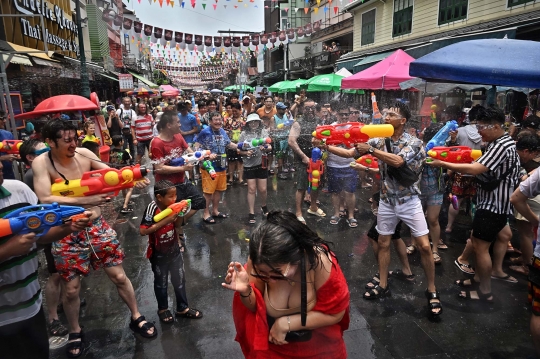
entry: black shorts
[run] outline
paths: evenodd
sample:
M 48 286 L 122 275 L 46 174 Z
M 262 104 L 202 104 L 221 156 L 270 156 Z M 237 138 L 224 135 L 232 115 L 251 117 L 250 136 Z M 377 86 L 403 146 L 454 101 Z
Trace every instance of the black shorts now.
M 242 156 L 239 154 L 238 154 L 237 150 L 230 149 L 226 149 L 227 159 L 228 162 L 238 162 L 242 163 Z
M 508 215 L 504 214 L 497 214 L 487 210 L 483 209 L 477 209 L 473 220 L 472 231 L 472 236 L 476 238 L 489 242 L 495 241 L 499 232 L 507 225 Z
M 191 208 L 196 210 L 205 209 L 206 207 L 206 203 L 205 199 L 195 186 L 195 185 L 190 182 L 185 183 L 176 185 L 177 193 L 177 202 L 187 199 L 191 199 Z
M 367 234 L 367 237 L 377 242 L 378 242 L 379 233 L 376 229 L 377 222 L 376 218 L 372 225 Z M 401 229 L 402 221 L 399 221 L 395 229 L 394 234 L 392 234 L 391 238 L 392 240 L 396 240 L 401 238 Z
M 44 245 L 44 252 L 46 260 L 48 272 L 51 274 L 57 273 L 57 270 L 55 264 L 54 258 L 51 251 L 52 249 L 52 245 L 53 244 L 49 243 Z
M 264 168 L 264 170 L 260 164 L 259 166 L 249 167 L 250 168 L 244 167 L 243 176 L 244 180 L 253 179 L 267 179 L 268 177 L 268 169 Z

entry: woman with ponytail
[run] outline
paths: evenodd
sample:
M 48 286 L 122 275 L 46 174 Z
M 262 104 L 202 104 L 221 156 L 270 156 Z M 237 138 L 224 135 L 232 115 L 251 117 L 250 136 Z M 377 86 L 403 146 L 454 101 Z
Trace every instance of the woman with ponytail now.
M 268 214 L 267 220 L 254 230 L 249 243 L 249 257 L 245 266 L 238 262 L 233 262 L 229 264 L 223 287 L 235 291 L 233 302 L 233 316 L 237 332 L 236 339 L 239 343 L 246 358 L 300 358 L 335 359 L 346 358 L 347 354 L 343 338 L 343 331 L 347 329 L 349 324 L 349 290 L 343 274 L 328 242 L 319 237 L 315 232 L 296 219 L 294 214 L 283 211 L 273 211 Z

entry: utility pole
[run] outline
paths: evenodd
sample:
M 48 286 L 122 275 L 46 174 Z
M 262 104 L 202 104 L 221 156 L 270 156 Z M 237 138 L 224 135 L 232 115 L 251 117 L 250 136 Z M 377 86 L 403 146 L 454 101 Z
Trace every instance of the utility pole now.
M 87 70 L 85 53 L 84 42 L 82 31 L 82 21 L 80 11 L 80 7 L 79 0 L 75 0 L 76 9 L 75 7 L 76 15 L 76 21 L 77 25 L 78 39 L 80 55 L 80 70 L 81 86 L 80 93 L 82 97 L 90 98 L 90 91 L 88 75 Z

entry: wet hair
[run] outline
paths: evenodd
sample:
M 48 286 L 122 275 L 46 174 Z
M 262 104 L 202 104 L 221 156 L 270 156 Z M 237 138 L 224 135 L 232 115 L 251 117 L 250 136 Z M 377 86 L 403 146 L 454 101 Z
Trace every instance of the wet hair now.
M 172 121 L 178 121 L 178 118 L 175 112 L 175 111 L 166 110 L 162 115 L 156 127 L 158 131 L 160 131 L 164 129 L 169 124 L 174 122 Z
M 431 123 L 429 127 L 425 128 L 424 132 L 423 141 L 426 143 L 430 141 L 444 125 L 443 123 Z
M 120 135 L 115 135 L 113 136 L 112 137 L 112 143 L 114 147 L 119 146 L 122 141 L 123 141 L 123 137 Z
M 300 222 L 293 213 L 286 211 L 272 211 L 267 215 L 267 220 L 257 227 L 252 233 L 249 244 L 249 256 L 252 261 L 253 265 L 265 264 L 274 270 L 276 265 L 291 263 L 296 264 L 300 263 L 303 256 L 306 255 L 309 261 L 309 266 L 306 262 L 306 270 L 311 270 L 322 264 L 319 260 L 319 251 L 327 255 L 331 253 L 330 242 L 325 241 L 307 226 Z
M 455 105 L 451 105 L 446 108 L 445 113 L 449 116 L 454 120 L 460 117 L 462 112 L 460 107 Z
M 72 131 L 77 133 L 77 129 L 71 121 L 64 121 L 60 119 L 54 119 L 47 122 L 43 127 L 42 131 L 42 135 L 43 139 L 48 139 L 52 140 L 56 144 L 58 144 L 57 141 L 61 136 L 60 132 L 65 131 Z
M 174 188 L 175 186 L 171 181 L 167 180 L 160 180 L 155 183 L 154 188 L 154 196 L 157 197 L 157 195 L 161 195 L 162 197 L 166 195 L 167 195 L 168 191 L 170 188 Z
M 349 105 L 347 103 L 341 102 L 342 103 L 338 103 L 335 109 L 336 112 L 338 112 L 342 110 L 347 110 L 345 111 L 350 112 Z
M 473 122 L 477 120 L 477 117 L 480 110 L 485 109 L 483 106 L 479 105 L 475 105 L 475 106 L 471 108 L 468 114 L 469 120 L 469 122 Z
M 207 105 L 208 104 L 204 101 L 202 100 L 197 103 L 199 109 L 202 107 L 206 107 Z
M 473 102 L 469 99 L 467 99 L 464 103 L 464 108 L 471 108 L 473 104 Z
M 527 134 L 519 137 L 517 142 L 516 143 L 516 149 L 519 150 L 528 150 L 532 152 L 540 150 L 540 139 L 538 135 L 534 134 Z
M 355 102 L 351 103 L 350 104 L 349 102 L 348 107 L 353 109 L 360 110 L 361 107 L 359 103 Z
M 82 143 L 82 147 L 87 149 L 94 153 L 94 154 L 98 154 L 100 145 L 98 143 L 91 141 L 84 141 L 86 142 Z
M 480 109 L 477 115 L 476 120 L 479 122 L 495 124 L 504 124 L 505 120 L 505 116 L 503 111 L 500 109 L 496 107 L 491 107 L 487 108 Z
M 42 142 L 36 139 L 31 139 L 24 141 L 19 150 L 21 159 L 22 159 L 25 164 L 29 166 L 30 164 L 26 156 L 28 155 L 35 154 L 35 148 Z
M 322 109 L 321 105 L 320 104 L 316 104 L 315 109 L 316 112 L 320 112 Z
M 399 114 L 408 121 L 409 121 L 411 117 L 411 113 L 408 106 L 401 102 L 397 101 L 392 105 L 387 108 L 396 108 L 399 110 Z
M 209 121 L 210 120 L 211 122 L 214 117 L 218 117 L 219 115 L 220 119 L 222 117 L 220 113 L 216 111 L 213 111 L 208 114 Z
M 234 103 L 230 103 L 231 109 L 235 109 L 240 110 L 242 109 L 242 105 L 238 102 Z
M 183 102 L 179 102 L 177 105 L 177 111 L 180 112 L 188 109 L 187 103 Z
M 535 115 L 529 115 L 524 121 L 523 119 L 522 126 L 524 128 L 530 128 L 536 130 L 538 130 L 540 126 L 540 117 L 539 117 Z
M 214 103 L 217 107 L 218 105 L 217 100 L 212 97 L 208 98 L 206 101 L 206 105 L 207 107 L 210 106 L 211 103 Z
M 268 99 L 272 99 L 270 100 L 274 101 L 274 99 L 272 95 L 268 95 L 264 96 L 263 100 L 266 101 Z

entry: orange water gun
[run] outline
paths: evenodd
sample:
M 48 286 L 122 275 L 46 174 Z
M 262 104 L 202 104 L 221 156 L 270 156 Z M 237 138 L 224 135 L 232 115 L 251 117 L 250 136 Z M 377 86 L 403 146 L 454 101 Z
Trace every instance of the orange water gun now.
M 309 193 L 311 190 L 317 190 L 319 185 L 320 177 L 324 173 L 324 168 L 322 160 L 322 152 L 320 148 L 316 147 L 312 149 L 312 154 L 307 171 L 309 175 L 309 182 L 310 184 L 309 189 Z
M 372 121 L 373 124 L 380 124 L 382 120 L 382 114 L 380 113 L 374 92 L 371 93 L 372 106 L 373 110 Z
M 122 190 L 134 187 L 135 183 L 141 180 L 147 175 L 148 171 L 146 168 L 141 168 L 139 164 L 135 166 L 130 166 L 119 169 L 109 168 L 86 172 L 83 175 L 80 179 L 65 181 L 62 179 L 57 179 L 51 187 L 51 192 L 53 195 L 67 197 L 78 197 L 114 193 L 115 197 Z
M 375 157 L 371 155 L 365 155 L 355 160 L 355 162 L 369 168 L 377 169 L 379 168 L 378 163 L 378 159 Z
M 191 199 L 186 199 L 188 200 L 183 200 L 179 202 L 172 204 L 166 209 L 154 216 L 153 220 L 157 223 L 169 216 L 174 215 L 183 216 L 191 210 Z
M 377 125 L 367 125 L 357 122 L 347 122 L 347 123 L 332 125 L 318 126 L 312 134 L 312 136 L 318 139 L 323 140 L 329 145 L 345 144 L 348 147 L 353 147 L 355 143 L 367 142 L 370 138 L 383 137 L 389 137 L 393 135 L 394 131 L 393 126 L 389 124 Z
M 3 140 L 0 144 L 0 152 L 10 154 L 14 154 L 18 155 L 20 152 L 20 147 L 22 146 L 23 142 L 22 140 Z
M 451 147 L 434 147 L 426 153 L 432 158 L 440 160 L 445 162 L 454 163 L 471 163 L 476 160 L 482 156 L 481 150 L 474 150 L 469 147 L 465 146 L 455 146 Z M 427 162 L 431 161 L 428 157 Z

